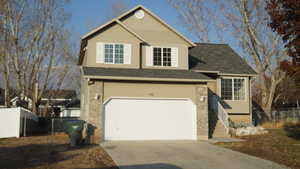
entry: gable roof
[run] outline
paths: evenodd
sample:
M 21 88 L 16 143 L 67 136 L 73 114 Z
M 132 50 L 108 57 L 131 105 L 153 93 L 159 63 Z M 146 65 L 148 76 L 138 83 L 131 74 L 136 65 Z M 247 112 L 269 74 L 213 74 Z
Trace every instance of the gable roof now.
M 200 71 L 205 71 L 218 72 L 222 74 L 241 74 L 254 75 L 258 74 L 253 70 L 253 68 L 248 65 L 246 61 L 239 56 L 229 45 L 225 44 L 219 44 L 199 43 L 195 43 L 198 45 L 188 50 L 190 51 L 189 52 L 189 66 L 191 70 Z
M 107 22 L 99 27 L 93 30 L 82 37 L 82 39 L 86 39 L 88 38 L 94 34 L 95 34 L 105 28 L 115 23 L 118 24 L 127 31 L 143 42 L 146 42 L 143 38 L 129 28 L 117 19 L 112 19 L 112 20 Z
M 81 43 L 79 55 L 78 65 L 81 65 L 83 60 L 84 54 L 84 50 L 87 44 L 87 39 L 88 39 L 102 30 L 115 23 L 119 24 L 120 25 L 126 30 L 130 33 L 132 34 L 140 40 L 145 43 L 148 43 L 143 38 L 129 28 L 120 21 L 121 20 L 132 13 L 139 9 L 142 9 L 148 13 L 166 27 L 192 46 L 196 46 L 194 43 L 177 31 L 168 24 L 161 19 L 159 17 L 143 6 L 141 5 L 139 5 L 135 7 L 117 17 L 94 29 L 88 33 L 84 35 L 81 39 Z
M 180 81 L 184 82 L 209 81 L 214 80 L 209 77 L 199 72 L 197 72 L 186 70 L 154 69 L 139 69 L 117 68 L 111 68 L 89 67 L 83 67 L 83 73 L 85 76 L 94 77 L 100 79 L 108 79 L 129 80 L 148 80 L 155 81 L 155 79 L 158 81 Z
M 148 9 L 146 8 L 142 5 L 137 5 L 137 6 L 122 14 L 114 19 L 113 19 L 105 24 L 100 26 L 86 34 L 81 38 L 83 39 L 88 38 L 88 37 L 102 29 L 103 27 L 104 26 L 109 23 L 115 21 L 119 21 L 119 23 L 121 19 L 124 18 L 130 14 L 134 12 L 139 9 L 142 9 L 148 13 L 169 29 L 191 45 L 191 46 L 195 46 L 195 44 L 187 38 L 177 31 L 175 29 L 165 22 L 163 20 Z

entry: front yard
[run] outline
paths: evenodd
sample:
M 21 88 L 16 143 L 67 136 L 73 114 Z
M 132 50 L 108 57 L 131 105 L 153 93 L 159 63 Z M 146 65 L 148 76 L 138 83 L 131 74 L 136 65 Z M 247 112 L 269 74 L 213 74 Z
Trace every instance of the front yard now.
M 220 146 L 244 153 L 259 157 L 265 159 L 269 160 L 285 165 L 294 169 L 300 169 L 300 124 L 297 125 L 287 126 L 282 128 L 272 129 L 268 129 L 269 133 L 270 134 L 243 137 L 239 137 L 247 141 L 244 142 L 226 143 L 216 143 Z
M 92 168 L 102 168 L 117 169 L 117 168 L 112 160 L 100 146 L 95 145 L 85 146 L 78 148 L 70 148 L 68 145 L 68 137 L 65 135 L 56 135 L 54 136 L 37 136 L 18 138 L 0 139 L 0 163 L 1 169 L 15 169 L 19 168 L 26 169 L 68 169 L 79 168 L 83 169 Z

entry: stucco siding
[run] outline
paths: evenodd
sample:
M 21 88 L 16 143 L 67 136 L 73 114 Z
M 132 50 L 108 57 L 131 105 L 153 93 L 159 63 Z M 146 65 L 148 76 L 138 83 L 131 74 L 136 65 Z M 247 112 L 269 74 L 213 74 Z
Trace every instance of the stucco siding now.
M 251 118 L 250 114 L 240 115 L 231 115 L 233 114 L 229 115 L 230 119 L 237 123 L 251 123 Z
M 133 83 L 125 82 L 105 82 L 104 85 L 104 101 L 105 101 L 111 97 L 150 97 L 171 98 L 190 98 L 194 103 L 196 102 L 195 97 L 196 89 L 194 84 L 185 84 L 163 83 L 147 83 L 137 82 Z
M 245 91 L 245 99 L 243 100 L 224 100 L 224 107 L 228 113 L 245 114 L 249 114 L 250 112 L 250 108 L 249 110 L 250 104 L 250 98 L 249 83 L 249 79 L 248 77 L 236 76 L 221 76 L 224 77 L 240 77 L 245 78 L 245 84 L 246 82 Z M 220 98 L 221 96 L 221 77 L 217 79 L 217 93 Z
M 84 66 L 92 67 L 96 67 L 125 68 L 139 68 L 140 64 L 140 43 L 141 41 L 132 34 L 126 30 L 118 24 L 116 24 L 105 30 L 94 37 L 88 40 L 87 50 L 88 50 L 86 59 L 86 63 Z M 131 55 L 132 53 L 131 60 L 131 64 L 110 64 L 96 63 L 96 44 L 97 42 L 108 43 L 122 43 L 131 44 L 131 50 L 132 48 Z
M 142 51 L 142 65 L 144 68 L 165 69 L 188 69 L 188 47 L 191 45 L 188 43 L 175 33 L 168 28 L 155 18 L 150 15 L 145 11 L 145 15 L 142 19 L 138 19 L 133 15 L 130 16 L 122 21 L 125 25 L 142 37 L 152 46 L 165 47 L 174 47 L 178 48 L 178 67 L 168 67 L 146 66 L 145 62 L 146 58 L 145 51 L 145 46 L 143 46 Z
M 186 41 L 180 37 L 168 28 L 155 18 L 153 17 L 145 11 L 144 10 L 145 13 L 143 18 L 141 19 L 137 19 L 133 14 L 123 20 L 122 21 L 125 25 L 142 37 L 148 42 L 151 43 L 155 43 L 174 44 L 182 44 L 187 46 L 191 45 Z
M 208 89 L 212 92 L 216 94 L 217 92 L 217 81 L 213 81 L 215 82 L 209 82 L 207 83 Z

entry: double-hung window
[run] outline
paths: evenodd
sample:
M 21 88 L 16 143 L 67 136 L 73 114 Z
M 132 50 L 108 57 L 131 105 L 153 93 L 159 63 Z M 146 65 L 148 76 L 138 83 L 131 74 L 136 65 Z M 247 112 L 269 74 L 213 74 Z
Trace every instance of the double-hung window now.
M 171 66 L 171 48 L 166 48 L 154 47 L 153 50 L 153 65 L 156 66 Z
M 104 63 L 119 64 L 123 64 L 124 62 L 124 45 L 122 44 L 105 44 L 104 47 Z
M 245 79 L 243 78 L 222 78 L 221 81 L 221 98 L 225 100 L 245 100 Z

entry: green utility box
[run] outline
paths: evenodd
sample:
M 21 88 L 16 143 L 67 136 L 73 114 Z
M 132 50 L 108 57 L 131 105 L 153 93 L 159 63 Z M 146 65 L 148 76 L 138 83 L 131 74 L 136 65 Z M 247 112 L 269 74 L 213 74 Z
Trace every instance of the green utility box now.
M 70 139 L 70 144 L 72 147 L 77 146 L 81 143 L 82 139 L 82 132 L 84 125 L 84 121 L 80 120 L 69 120 L 71 121 L 66 121 L 65 124 L 65 129 L 66 135 L 67 133 Z

